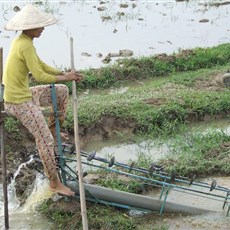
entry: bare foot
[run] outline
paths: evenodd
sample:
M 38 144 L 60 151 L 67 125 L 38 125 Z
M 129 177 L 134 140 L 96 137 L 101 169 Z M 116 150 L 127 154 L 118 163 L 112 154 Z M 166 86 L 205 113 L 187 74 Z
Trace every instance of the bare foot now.
M 68 134 L 64 132 L 60 132 L 61 139 L 65 141 L 69 140 Z M 55 140 L 56 138 L 57 140 L 56 135 L 56 131 L 55 127 L 51 127 L 50 129 L 52 134 Z
M 71 190 L 71 189 L 64 185 L 59 181 L 57 181 L 56 186 L 50 185 L 50 190 L 53 192 L 63 195 L 70 196 L 74 196 L 75 194 L 75 192 Z
M 69 140 L 69 137 L 67 133 L 61 132 L 60 134 L 62 139 L 66 141 Z

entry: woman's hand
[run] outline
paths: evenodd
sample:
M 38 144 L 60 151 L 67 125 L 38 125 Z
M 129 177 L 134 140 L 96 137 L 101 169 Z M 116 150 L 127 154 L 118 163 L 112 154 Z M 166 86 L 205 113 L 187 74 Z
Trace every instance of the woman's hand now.
M 75 81 L 80 82 L 83 78 L 83 76 L 79 73 L 74 70 L 72 70 L 69 72 L 63 73 L 63 75 L 60 75 L 56 76 L 57 80 L 57 82 L 70 81 Z
M 67 73 L 65 73 L 65 78 L 66 76 L 67 81 L 71 81 L 74 80 L 78 82 L 80 82 L 83 78 L 81 74 L 73 70 Z

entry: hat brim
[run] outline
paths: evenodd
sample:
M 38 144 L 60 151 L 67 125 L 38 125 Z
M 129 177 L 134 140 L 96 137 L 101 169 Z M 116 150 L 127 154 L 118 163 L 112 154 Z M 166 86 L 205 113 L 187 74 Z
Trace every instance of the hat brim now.
M 54 16 L 44 12 L 40 11 L 39 9 L 32 5 L 27 5 L 10 20 L 8 22 L 5 26 L 4 29 L 10 31 L 16 31 L 34 29 L 44 27 L 57 23 L 57 19 Z

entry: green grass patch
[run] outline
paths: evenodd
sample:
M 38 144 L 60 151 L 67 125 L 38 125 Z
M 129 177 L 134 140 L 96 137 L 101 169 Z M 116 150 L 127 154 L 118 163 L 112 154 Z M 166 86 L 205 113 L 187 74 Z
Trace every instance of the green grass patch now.
M 161 76 L 166 76 L 177 73 L 182 72 L 195 71 L 201 69 L 218 68 L 224 65 L 228 65 L 230 60 L 230 44 L 226 43 L 214 47 L 208 48 L 196 48 L 192 50 L 178 50 L 180 51 L 171 55 L 163 54 L 165 55 L 157 55 L 148 57 L 132 58 L 121 59 L 116 63 L 107 67 L 102 68 L 98 69 L 90 69 L 82 72 L 84 76 L 84 80 L 78 85 L 78 89 L 95 88 L 105 88 L 109 87 L 118 81 L 131 80 L 144 79 L 155 78 Z
M 166 159 L 161 160 L 160 164 L 164 165 L 166 170 L 169 172 L 176 172 L 176 174 L 183 176 L 187 176 L 196 175 L 200 177 L 206 177 L 212 175 L 220 175 L 222 176 L 229 175 L 230 171 L 230 136 L 222 131 L 210 131 L 212 132 L 204 133 L 200 132 L 187 134 L 176 138 L 171 147 L 171 154 L 167 155 Z
M 96 183 L 100 186 L 101 186 L 113 189 L 114 190 L 118 190 L 137 194 L 143 191 L 143 183 L 142 183 L 137 180 L 133 180 L 130 178 L 123 176 L 125 177 L 119 177 L 118 174 L 114 173 L 103 173 L 104 175 L 99 178 Z M 98 172 L 99 174 L 101 173 L 99 172 Z
M 218 73 L 220 70 L 215 71 L 211 70 L 200 70 L 198 71 L 178 74 L 177 76 L 172 75 L 167 78 L 159 78 L 152 81 L 149 80 L 140 87 L 131 87 L 126 92 L 109 94 L 99 94 L 83 96 L 78 100 L 79 106 L 78 110 L 79 124 L 83 126 L 97 125 L 100 126 L 103 117 L 116 117 L 124 122 L 131 121 L 135 123 L 134 133 L 143 133 L 147 134 L 154 133 L 158 135 L 171 135 L 179 132 L 182 127 L 189 122 L 191 116 L 195 120 L 201 120 L 208 116 L 213 116 L 216 114 L 227 114 L 230 109 L 230 98 L 229 89 L 225 88 L 221 90 L 210 90 L 193 86 L 201 81 L 209 81 L 213 74 Z M 73 111 L 71 105 L 68 110 L 65 126 L 67 129 L 71 130 L 73 126 Z
M 90 227 L 90 229 L 105 229 L 118 230 L 116 229 L 125 230 L 129 230 L 136 229 L 137 222 L 134 218 L 127 215 L 127 210 L 121 209 L 116 208 L 103 205 L 88 203 L 87 208 L 87 214 L 88 224 Z M 48 202 L 44 202 L 40 208 L 40 212 L 44 214 L 56 223 L 56 229 L 69 230 L 82 229 L 82 221 L 81 217 L 80 210 L 76 212 L 68 212 L 57 208 L 53 209 L 50 208 L 54 202 L 51 200 L 46 201 Z

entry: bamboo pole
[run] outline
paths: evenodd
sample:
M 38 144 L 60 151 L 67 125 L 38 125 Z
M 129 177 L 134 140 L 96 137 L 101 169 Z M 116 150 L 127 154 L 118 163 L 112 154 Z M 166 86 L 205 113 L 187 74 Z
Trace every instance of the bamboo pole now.
M 9 220 L 8 208 L 8 204 L 7 185 L 7 181 L 6 162 L 6 158 L 4 148 L 4 120 L 2 117 L 3 104 L 3 100 L 1 97 L 0 104 L 0 127 L 1 145 L 1 158 L 2 176 L 3 191 L 4 207 L 4 215 L 5 225 L 5 229 L 9 229 Z M 3 91 L 2 83 L 3 67 L 3 48 L 0 48 L 0 88 L 1 86 Z
M 77 109 L 77 101 L 76 86 L 76 82 L 74 81 L 72 81 L 72 90 L 73 104 L 74 124 L 74 134 L 75 146 L 77 161 L 77 167 L 79 184 L 80 196 L 81 212 L 82 218 L 83 230 L 88 230 L 88 223 L 86 206 L 85 193 L 83 178 L 83 173 L 81 159 L 80 145 L 79 136 L 78 120 Z M 71 36 L 70 41 L 70 52 L 71 66 L 71 70 L 75 70 L 74 66 L 74 62 L 73 43 L 73 39 Z

